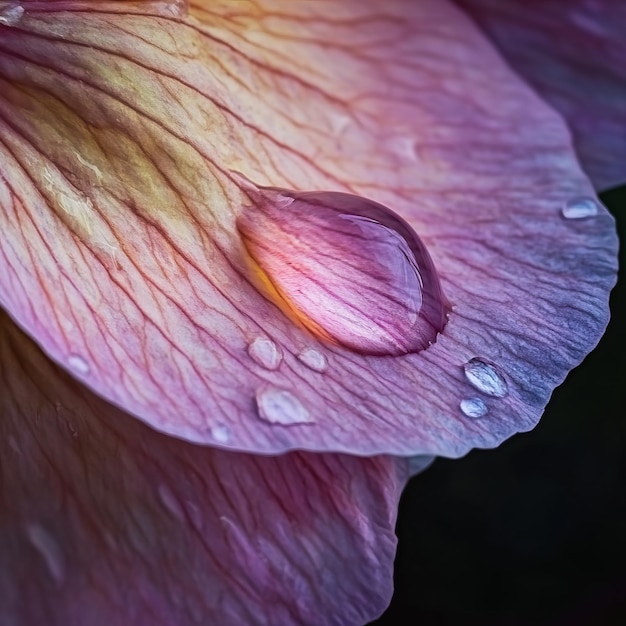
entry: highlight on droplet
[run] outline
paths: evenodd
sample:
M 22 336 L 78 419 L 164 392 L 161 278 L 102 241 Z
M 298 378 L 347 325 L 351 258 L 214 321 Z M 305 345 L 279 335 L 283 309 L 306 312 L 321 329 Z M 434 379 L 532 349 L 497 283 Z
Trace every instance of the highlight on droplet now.
M 449 307 L 441 289 L 439 277 L 425 245 L 408 223 L 388 208 L 369 199 L 341 192 L 323 191 L 298 192 L 274 187 L 259 187 L 244 182 L 244 188 L 251 200 L 238 217 L 237 226 L 247 253 L 251 277 L 256 286 L 294 322 L 304 327 L 318 338 L 364 354 L 379 355 L 399 355 L 421 351 L 433 343 L 446 324 Z

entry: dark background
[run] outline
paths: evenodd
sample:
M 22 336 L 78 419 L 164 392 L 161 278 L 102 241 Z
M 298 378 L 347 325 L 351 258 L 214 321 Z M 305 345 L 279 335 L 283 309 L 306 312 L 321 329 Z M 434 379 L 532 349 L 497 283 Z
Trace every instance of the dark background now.
M 430 469 L 412 479 L 402 497 L 397 528 L 399 540 L 395 579 L 396 592 L 389 610 L 371 626 L 472 624 L 491 625 L 626 626 L 626 280 L 622 274 L 611 298 L 612 322 L 598 347 L 555 392 L 539 425 L 532 432 L 515 436 L 496 450 L 474 451 L 460 460 L 438 459 Z M 621 241 L 626 243 L 626 185 L 599 196 L 616 218 Z M 620 267 L 624 267 L 625 253 L 620 251 Z

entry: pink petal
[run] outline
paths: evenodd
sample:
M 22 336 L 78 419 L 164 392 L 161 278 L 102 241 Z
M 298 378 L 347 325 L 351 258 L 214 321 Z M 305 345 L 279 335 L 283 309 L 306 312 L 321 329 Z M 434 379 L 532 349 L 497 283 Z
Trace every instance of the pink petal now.
M 264 454 L 299 449 L 375 454 L 458 456 L 474 446 L 489 447 L 536 423 L 552 390 L 597 342 L 608 320 L 607 295 L 615 280 L 617 243 L 612 219 L 597 201 L 575 158 L 564 122 L 510 71 L 462 13 L 441 0 L 379 2 L 335 1 L 326 3 L 194 3 L 189 20 L 85 13 L 25 13 L 17 27 L 0 29 L 0 249 L 7 272 L 0 274 L 0 297 L 9 314 L 51 355 L 97 392 L 162 431 L 194 441 Z M 294 190 L 344 192 L 366 197 L 393 210 L 414 229 L 429 252 L 452 310 L 448 323 L 431 348 L 399 356 L 369 356 L 321 339 L 297 324 L 259 290 L 251 275 L 237 221 L 252 199 L 236 170 L 258 185 Z M 588 219 L 563 219 L 562 210 L 577 213 L 598 210 Z
M 190 624 L 237 626 L 244 624 L 335 624 L 360 626 L 379 615 L 390 601 L 395 545 L 394 526 L 398 496 L 407 476 L 407 463 L 387 457 L 361 458 L 298 452 L 279 457 L 256 457 L 201 447 L 159 434 L 96 397 L 50 362 L 3 313 L 0 322 L 0 367 L 3 393 L 0 397 L 0 623 L 20 625 L 64 624 L 156 626 Z
M 565 117 L 571 126 L 577 151 L 584 166 L 597 188 L 601 189 L 624 184 L 626 178 L 626 5 L 613 0 L 516 0 L 503 2 L 499 0 L 457 0 L 478 22 L 494 40 L 507 60 Z

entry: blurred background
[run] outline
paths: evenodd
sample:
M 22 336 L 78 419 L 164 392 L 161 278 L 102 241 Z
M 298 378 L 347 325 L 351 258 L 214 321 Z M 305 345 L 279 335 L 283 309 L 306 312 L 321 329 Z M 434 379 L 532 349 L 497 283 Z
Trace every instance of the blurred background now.
M 486 626 L 550 625 L 565 626 L 626 626 L 626 280 L 622 274 L 611 298 L 612 322 L 598 347 L 554 394 L 537 429 L 514 437 L 495 450 L 475 451 L 460 460 L 437 459 L 432 467 L 410 481 L 401 499 L 397 531 L 399 539 L 395 578 L 396 593 L 387 612 L 371 626 L 419 625 L 424 626 L 479 624 Z M 626 186 L 601 194 L 601 198 L 616 219 L 621 242 L 626 242 Z M 620 267 L 624 267 L 625 250 L 620 251 Z

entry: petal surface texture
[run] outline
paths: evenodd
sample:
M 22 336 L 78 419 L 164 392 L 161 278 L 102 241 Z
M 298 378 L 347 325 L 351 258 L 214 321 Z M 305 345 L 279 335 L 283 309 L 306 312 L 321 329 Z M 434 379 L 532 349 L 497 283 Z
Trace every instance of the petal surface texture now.
M 0 609 L 0 623 L 18 626 L 106 626 L 110 625 L 167 626 L 219 624 L 224 626 L 292 624 L 361 626 L 381 614 L 391 598 L 395 546 L 394 523 L 400 491 L 408 476 L 408 463 L 389 457 L 364 458 L 296 452 L 278 457 L 256 457 L 192 444 L 158 433 L 100 399 L 47 358 L 5 314 L 0 314 Z
M 553 389 L 597 342 L 608 320 L 608 293 L 615 280 L 617 246 L 612 218 L 595 200 L 590 182 L 579 168 L 564 121 L 512 73 L 462 10 L 439 0 L 370 2 L 330 1 L 317 3 L 193 2 L 186 19 L 91 11 L 25 12 L 18 23 L 0 29 L 0 263 L 0 300 L 8 312 L 53 358 L 99 394 L 162 431 L 192 441 L 250 452 L 276 453 L 293 449 L 375 454 L 459 456 L 473 447 L 489 447 L 536 424 Z M 362 354 L 343 344 L 329 342 L 292 320 L 254 281 L 236 221 L 254 200 L 253 185 L 307 192 L 340 192 L 370 199 L 393 211 L 416 232 L 428 252 L 450 307 L 449 319 L 431 347 L 406 354 Z M 583 219 L 565 219 L 561 212 L 574 201 L 576 214 L 596 213 Z
M 576 147 L 581 160 L 598 190 L 626 183 L 626 47 L 626 4 L 612 0 L 516 0 L 504 2 L 496 0 L 457 0 L 478 22 L 491 37 L 507 60 L 565 117 L 572 127 Z

